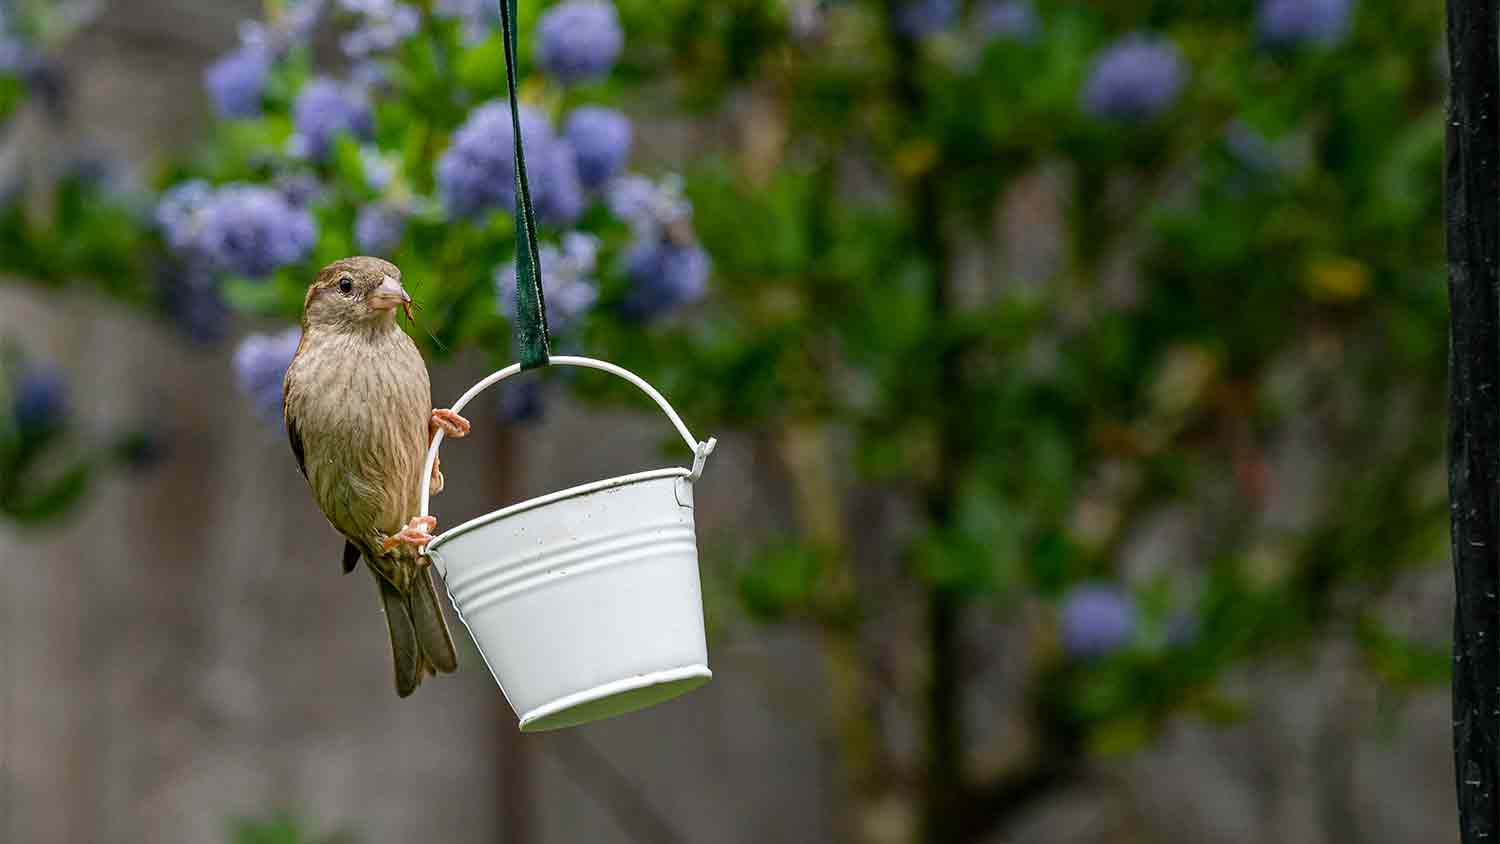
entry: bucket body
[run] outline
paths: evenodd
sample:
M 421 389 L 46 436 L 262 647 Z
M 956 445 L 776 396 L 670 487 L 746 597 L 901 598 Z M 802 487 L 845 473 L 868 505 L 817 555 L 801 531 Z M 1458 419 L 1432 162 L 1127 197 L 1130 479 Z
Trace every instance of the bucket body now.
M 444 576 L 452 601 L 526 733 L 562 728 L 638 710 L 695 689 L 710 679 L 699 579 L 691 479 L 688 469 L 660 469 L 583 485 L 511 506 L 445 531 L 426 550 Z

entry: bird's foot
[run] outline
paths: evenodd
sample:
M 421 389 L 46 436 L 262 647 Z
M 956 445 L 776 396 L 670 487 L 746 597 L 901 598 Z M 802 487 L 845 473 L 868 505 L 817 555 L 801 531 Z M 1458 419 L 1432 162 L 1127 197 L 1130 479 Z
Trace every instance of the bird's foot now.
M 447 409 L 434 409 L 431 414 L 430 429 L 430 436 L 440 429 L 444 432 L 445 436 L 451 438 L 463 437 L 469 433 L 471 426 L 468 420 L 451 410 Z
M 401 545 L 409 545 L 419 551 L 434 539 L 430 531 L 436 530 L 437 522 L 434 516 L 419 516 L 412 519 L 405 528 L 393 536 L 387 538 L 382 545 L 382 551 L 387 553 Z M 419 563 L 425 566 L 428 562 L 426 557 L 418 555 Z
M 444 487 L 444 477 L 440 469 L 440 457 L 434 460 L 430 478 L 430 495 L 436 495 L 441 493 Z

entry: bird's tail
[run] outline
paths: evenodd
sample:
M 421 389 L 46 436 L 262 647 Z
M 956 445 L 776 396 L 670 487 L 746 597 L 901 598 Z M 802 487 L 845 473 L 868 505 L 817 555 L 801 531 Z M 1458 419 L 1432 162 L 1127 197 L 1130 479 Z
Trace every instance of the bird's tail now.
M 426 675 L 451 672 L 457 669 L 456 653 L 429 573 L 423 568 L 413 580 L 410 595 L 405 595 L 384 577 L 377 576 L 391 638 L 397 695 L 404 698 L 412 694 Z
M 437 673 L 451 673 L 457 670 L 457 659 L 454 643 L 444 617 L 440 602 L 428 567 L 418 570 L 413 582 L 410 595 L 410 611 L 416 633 L 417 642 L 429 667 Z
M 388 624 L 394 661 L 395 681 L 398 697 L 407 697 L 418 687 L 424 674 L 422 667 L 423 662 L 407 601 L 399 590 L 384 577 L 377 575 L 384 610 Z

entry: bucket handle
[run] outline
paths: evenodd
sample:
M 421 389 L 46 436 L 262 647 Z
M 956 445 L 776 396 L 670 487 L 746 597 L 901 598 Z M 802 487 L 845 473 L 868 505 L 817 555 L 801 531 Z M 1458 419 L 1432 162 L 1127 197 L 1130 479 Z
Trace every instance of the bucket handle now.
M 598 370 L 613 374 L 633 384 L 653 400 L 665 414 L 694 454 L 694 459 L 689 479 L 696 482 L 701 475 L 707 458 L 716 447 L 716 437 L 701 442 L 695 439 L 678 414 L 658 391 L 643 379 L 626 369 L 605 361 L 579 356 L 554 356 L 550 357 L 549 364 L 573 366 Z M 432 472 L 444 435 L 443 429 L 437 429 L 429 449 L 423 468 L 420 503 L 422 516 L 430 515 L 429 507 Z M 485 389 L 520 372 L 522 364 L 513 364 L 484 378 L 465 392 L 451 408 L 455 413 L 459 412 Z

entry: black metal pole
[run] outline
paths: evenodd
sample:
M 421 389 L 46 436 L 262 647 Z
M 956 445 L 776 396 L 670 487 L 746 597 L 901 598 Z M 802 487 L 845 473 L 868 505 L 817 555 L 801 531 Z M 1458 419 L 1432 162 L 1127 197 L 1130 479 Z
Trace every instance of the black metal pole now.
M 1500 60 L 1497 56 L 1496 0 L 1447 0 L 1450 78 L 1446 168 L 1446 201 L 1450 309 L 1450 506 L 1456 591 L 1453 691 L 1454 746 L 1461 839 L 1465 844 L 1496 841 L 1500 830 L 1500 805 L 1495 798 L 1500 771 L 1500 371 L 1500 179 Z

